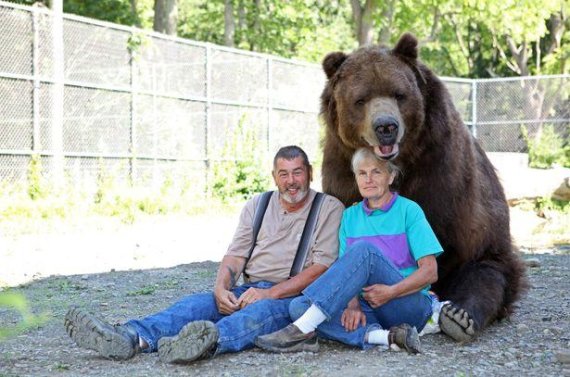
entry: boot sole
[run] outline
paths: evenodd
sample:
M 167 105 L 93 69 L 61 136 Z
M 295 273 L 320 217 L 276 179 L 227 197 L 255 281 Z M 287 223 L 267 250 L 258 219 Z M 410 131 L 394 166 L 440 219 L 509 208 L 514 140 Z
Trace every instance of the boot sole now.
M 167 363 L 176 363 L 185 364 L 196 360 L 203 356 L 217 343 L 218 337 L 218 330 L 212 322 L 208 321 L 196 321 L 190 323 L 183 327 L 179 334 L 173 337 L 168 337 L 160 339 L 158 343 L 158 353 L 161 361 Z
M 96 317 L 73 306 L 65 315 L 64 324 L 66 332 L 79 347 L 96 351 L 102 356 L 109 359 L 121 360 L 125 360 L 134 356 L 135 350 L 130 340 L 126 339 L 115 331 L 109 328 L 110 325 L 106 324 Z
M 319 339 L 315 338 L 314 342 L 300 342 L 294 345 L 285 348 L 275 347 L 265 343 L 261 339 L 256 339 L 255 344 L 258 347 L 267 351 L 278 353 L 308 352 L 312 352 L 315 353 L 319 351 L 319 345 L 318 340 Z

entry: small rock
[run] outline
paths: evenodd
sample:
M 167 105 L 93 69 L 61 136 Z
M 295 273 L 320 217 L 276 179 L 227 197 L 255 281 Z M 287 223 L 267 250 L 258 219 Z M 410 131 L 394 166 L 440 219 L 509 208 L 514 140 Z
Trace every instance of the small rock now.
M 564 364 L 570 364 L 570 350 L 563 350 L 555 352 L 556 359 L 561 363 Z
M 563 330 L 561 328 L 557 327 L 551 327 L 549 329 L 551 333 L 557 336 L 560 336 L 563 332 Z
M 541 265 L 541 263 L 539 259 L 537 258 L 528 258 L 524 260 L 526 266 L 531 267 L 540 267 Z
M 82 275 L 81 277 L 81 281 L 82 279 L 84 281 L 89 279 L 89 276 L 87 275 Z
M 525 333 L 529 331 L 529 326 L 523 323 L 516 326 L 517 332 L 520 333 Z

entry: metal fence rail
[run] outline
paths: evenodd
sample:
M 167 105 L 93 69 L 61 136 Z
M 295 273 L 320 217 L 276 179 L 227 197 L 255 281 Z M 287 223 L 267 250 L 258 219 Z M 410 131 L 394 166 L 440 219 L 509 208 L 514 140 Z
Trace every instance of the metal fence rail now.
M 303 147 L 314 161 L 319 158 L 320 129 L 318 120 L 319 96 L 325 82 L 321 67 L 315 65 L 175 38 L 140 30 L 68 15 L 54 14 L 45 9 L 21 6 L 0 1 L 0 179 L 12 183 L 24 180 L 32 155 L 41 155 L 44 175 L 68 179 L 76 185 L 91 186 L 101 168 L 112 171 L 116 179 L 143 184 L 160 184 L 166 176 L 191 181 L 196 192 L 204 192 L 210 163 L 224 158 L 224 147 L 238 136 L 238 125 L 245 126 L 257 135 L 260 147 L 271 154 L 283 145 L 295 143 Z M 520 126 L 526 126 L 531 134 L 546 124 L 552 124 L 563 137 L 568 137 L 570 76 L 552 76 L 497 80 L 476 80 L 444 79 L 464 120 L 487 151 L 525 152 L 526 145 L 521 137 Z

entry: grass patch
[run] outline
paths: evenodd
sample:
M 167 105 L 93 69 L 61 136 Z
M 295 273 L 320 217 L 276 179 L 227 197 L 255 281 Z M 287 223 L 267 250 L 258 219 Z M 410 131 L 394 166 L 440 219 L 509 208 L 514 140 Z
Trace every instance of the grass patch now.
M 126 295 L 131 297 L 134 296 L 142 296 L 151 295 L 155 293 L 158 287 L 157 285 L 147 285 L 135 291 L 128 291 Z

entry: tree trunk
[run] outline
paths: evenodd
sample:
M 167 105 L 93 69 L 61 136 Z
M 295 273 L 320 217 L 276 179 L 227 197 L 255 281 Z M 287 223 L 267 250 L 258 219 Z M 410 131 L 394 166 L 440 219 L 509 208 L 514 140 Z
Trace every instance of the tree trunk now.
M 523 41 L 522 45 L 517 46 L 514 40 L 509 36 L 506 37 L 507 44 L 512 55 L 515 60 L 518 73 L 522 76 L 528 76 L 529 74 L 528 62 L 529 56 L 529 47 L 526 41 Z
M 155 0 L 154 9 L 154 24 L 153 29 L 158 32 L 166 34 L 175 36 L 177 33 L 177 19 L 178 17 L 177 0 Z
M 234 11 L 233 7 L 232 0 L 225 0 L 224 7 L 224 26 L 225 24 L 224 33 L 224 45 L 230 47 L 234 47 L 235 28 Z
M 373 43 L 374 33 L 373 27 L 374 29 L 373 15 L 378 8 L 379 4 L 379 0 L 366 0 L 366 1 L 363 7 L 359 0 L 351 0 L 351 4 L 353 12 L 353 18 L 355 25 L 355 34 L 358 40 L 359 46 L 361 46 Z
M 389 0 L 385 2 L 381 17 L 382 22 L 382 26 L 379 32 L 378 41 L 379 44 L 388 45 L 391 39 L 393 27 L 393 22 L 394 18 L 396 1 L 394 0 Z
M 130 4 L 131 10 L 135 24 L 135 26 L 139 27 L 140 29 L 141 25 L 140 18 L 139 19 L 137 8 L 137 0 L 130 0 Z

